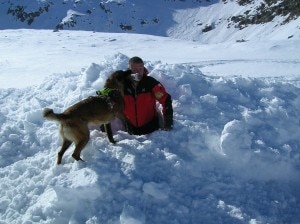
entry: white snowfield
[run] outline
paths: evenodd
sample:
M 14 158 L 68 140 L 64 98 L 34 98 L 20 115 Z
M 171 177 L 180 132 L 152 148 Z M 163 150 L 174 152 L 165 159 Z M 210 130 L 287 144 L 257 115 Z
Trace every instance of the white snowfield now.
M 34 223 L 53 224 L 101 224 L 141 224 L 224 223 L 275 224 L 284 223 L 295 224 L 300 223 L 300 87 L 300 42 L 290 40 L 240 43 L 232 42 L 202 45 L 198 43 L 144 35 L 115 34 L 72 31 L 53 32 L 45 30 L 1 30 L 0 45 L 0 124 L 0 224 L 30 224 Z M 128 59 L 134 55 L 142 56 L 151 75 L 161 82 L 172 96 L 174 112 L 174 129 L 168 132 L 161 130 L 145 136 L 134 136 L 124 132 L 117 121 L 113 124 L 115 144 L 111 144 L 98 127 L 91 127 L 91 140 L 82 153 L 82 157 L 86 162 L 75 162 L 71 156 L 73 147 L 66 152 L 62 165 L 55 165 L 56 156 L 61 144 L 58 132 L 58 124 L 42 118 L 42 108 L 49 107 L 58 113 L 80 100 L 92 95 L 103 86 L 106 79 L 113 71 L 127 68 Z

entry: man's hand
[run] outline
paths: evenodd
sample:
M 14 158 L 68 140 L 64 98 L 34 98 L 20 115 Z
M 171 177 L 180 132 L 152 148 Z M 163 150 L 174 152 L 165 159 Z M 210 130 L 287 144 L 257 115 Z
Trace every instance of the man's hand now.
M 169 131 L 173 129 L 173 118 L 172 114 L 168 114 L 170 115 L 165 115 L 164 122 L 164 128 L 162 128 L 166 131 Z
M 165 104 L 164 121 L 164 130 L 169 131 L 173 129 L 173 112 L 171 96 L 168 93 L 168 97 L 166 99 Z

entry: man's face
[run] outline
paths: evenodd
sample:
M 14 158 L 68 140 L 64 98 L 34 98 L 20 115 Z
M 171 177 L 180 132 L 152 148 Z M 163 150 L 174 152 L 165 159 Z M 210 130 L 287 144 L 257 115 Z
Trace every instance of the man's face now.
M 130 70 L 131 68 L 132 74 L 131 76 L 134 81 L 138 82 L 142 79 L 144 72 L 144 64 L 142 63 L 131 63 L 129 66 Z
M 129 67 L 133 74 L 138 73 L 139 75 L 143 75 L 144 73 L 144 64 L 142 63 L 133 63 L 129 65 Z

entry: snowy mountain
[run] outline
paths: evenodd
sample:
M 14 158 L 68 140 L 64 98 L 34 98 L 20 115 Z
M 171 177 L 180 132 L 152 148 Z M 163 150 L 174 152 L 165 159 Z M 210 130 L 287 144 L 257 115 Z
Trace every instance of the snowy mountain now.
M 163 0 L 141 1 L 111 0 L 107 1 L 75 0 L 61 0 L 57 1 L 47 0 L 35 0 L 31 1 L 17 0 L 6 0 L 1 2 L 0 15 L 1 22 L 0 29 L 11 29 L 22 28 L 45 29 L 59 30 L 63 29 L 108 32 L 135 33 L 148 34 L 162 36 L 167 36 L 180 39 L 192 40 L 206 42 L 222 42 L 230 40 L 237 41 L 276 39 L 300 38 L 299 14 L 300 2 L 293 0 L 210 0 Z M 263 32 L 256 32 L 263 29 L 259 27 L 264 27 Z

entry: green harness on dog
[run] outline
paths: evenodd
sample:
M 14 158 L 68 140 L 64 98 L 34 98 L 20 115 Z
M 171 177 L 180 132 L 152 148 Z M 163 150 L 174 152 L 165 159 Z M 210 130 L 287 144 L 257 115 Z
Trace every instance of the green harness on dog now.
M 105 88 L 107 87 L 104 88 L 101 90 L 96 91 L 96 93 L 98 96 L 109 95 L 109 94 L 111 91 L 111 89 L 109 88 Z
M 113 90 L 111 89 L 106 87 L 101 90 L 96 91 L 97 96 L 106 96 L 106 100 L 111 109 L 113 109 L 115 104 L 116 104 L 111 98 L 109 95 L 109 93 Z

